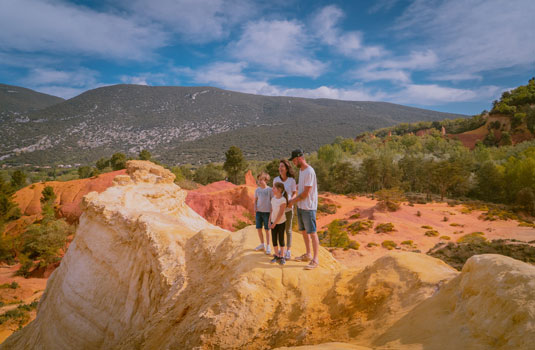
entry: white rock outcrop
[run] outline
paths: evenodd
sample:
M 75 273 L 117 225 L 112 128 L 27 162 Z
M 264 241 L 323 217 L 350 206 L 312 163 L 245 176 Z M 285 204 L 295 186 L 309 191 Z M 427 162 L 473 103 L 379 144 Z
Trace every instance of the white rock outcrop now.
M 75 238 L 61 264 L 49 280 L 35 320 L 22 330 L 9 337 L 0 349 L 263 349 L 320 344 L 313 348 L 346 349 L 513 349 L 530 349 L 530 340 L 534 339 L 535 315 L 534 295 L 535 267 L 511 259 L 492 255 L 472 257 L 460 274 L 441 261 L 422 254 L 393 252 L 360 271 L 343 268 L 324 248 L 320 252 L 321 267 L 312 271 L 305 271 L 302 264 L 290 260 L 284 267 L 268 263 L 271 258 L 252 249 L 257 243 L 257 232 L 252 226 L 234 234 L 209 224 L 184 203 L 185 192 L 173 183 L 174 176 L 168 171 L 149 162 L 129 161 L 127 175 L 117 176 L 114 185 L 101 194 L 91 193 L 84 198 L 84 211 Z M 295 237 L 293 252 L 298 255 L 304 251 L 302 239 Z

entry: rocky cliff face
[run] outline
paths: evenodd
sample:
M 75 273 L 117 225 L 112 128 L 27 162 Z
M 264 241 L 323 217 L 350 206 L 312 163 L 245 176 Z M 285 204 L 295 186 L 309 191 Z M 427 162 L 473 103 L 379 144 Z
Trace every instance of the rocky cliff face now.
M 117 176 L 112 187 L 101 193 L 89 193 L 84 200 L 84 210 L 76 236 L 60 266 L 50 278 L 35 321 L 6 340 L 0 349 L 260 349 L 327 343 L 326 347 L 333 349 L 358 349 L 371 348 L 422 349 L 468 348 L 473 349 L 528 349 L 535 334 L 535 267 L 508 258 L 492 255 L 472 257 L 460 274 L 441 261 L 421 254 L 397 253 L 386 255 L 361 271 L 343 268 L 324 248 L 320 253 L 321 267 L 312 271 L 305 271 L 300 263 L 291 261 L 283 267 L 269 264 L 270 257 L 251 249 L 258 244 L 256 230 L 252 227 L 233 233 L 209 224 L 185 204 L 186 193 L 176 186 L 170 172 L 149 162 L 129 161 L 126 175 Z M 298 255 L 304 251 L 302 239 L 295 237 L 293 252 Z

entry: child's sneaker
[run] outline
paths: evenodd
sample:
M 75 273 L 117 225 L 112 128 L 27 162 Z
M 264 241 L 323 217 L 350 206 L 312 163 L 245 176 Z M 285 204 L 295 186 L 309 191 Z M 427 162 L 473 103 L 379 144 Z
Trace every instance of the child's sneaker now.
M 276 256 L 269 262 L 274 263 L 276 263 L 280 258 L 277 256 Z
M 253 250 L 257 251 L 264 250 L 265 247 L 263 243 L 259 245 Z
M 285 253 L 285 260 L 290 260 L 291 258 L 291 253 L 288 249 Z
M 280 258 L 279 263 L 280 265 L 284 265 L 286 262 L 285 258 Z
M 268 245 L 265 252 L 267 254 L 265 255 L 270 255 L 271 253 L 271 249 L 270 245 Z

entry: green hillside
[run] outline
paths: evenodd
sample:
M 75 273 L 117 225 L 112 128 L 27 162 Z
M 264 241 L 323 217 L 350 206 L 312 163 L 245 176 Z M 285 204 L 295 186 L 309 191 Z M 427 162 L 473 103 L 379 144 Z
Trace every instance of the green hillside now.
M 0 84 L 0 115 L 6 116 L 10 112 L 18 113 L 41 109 L 51 106 L 64 101 L 64 99 L 32 90 L 15 86 Z
M 225 150 L 234 143 L 242 149 L 248 158 L 261 160 L 285 155 L 298 145 L 312 152 L 323 144 L 332 142 L 336 136 L 353 137 L 362 132 L 406 122 L 415 122 L 421 120 L 437 120 L 462 116 L 379 102 L 358 102 L 300 98 L 263 96 L 233 92 L 210 87 L 155 87 L 131 85 L 116 85 L 91 90 L 59 104 L 23 115 L 29 121 L 24 123 L 10 121 L 0 132 L 0 136 L 4 141 L 0 148 L 0 159 L 11 164 L 28 163 L 42 165 L 59 164 L 92 163 L 102 157 L 108 157 L 117 151 L 135 155 L 142 149 L 147 149 L 159 160 L 168 164 L 209 162 L 223 159 Z

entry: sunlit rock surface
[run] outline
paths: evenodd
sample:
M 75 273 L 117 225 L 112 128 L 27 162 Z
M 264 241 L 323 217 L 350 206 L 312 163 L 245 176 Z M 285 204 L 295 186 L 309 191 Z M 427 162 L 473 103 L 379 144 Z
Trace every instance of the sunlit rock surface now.
M 310 349 L 497 349 L 529 349 L 535 336 L 535 267 L 502 256 L 488 255 L 472 257 L 460 274 L 440 260 L 416 253 L 390 253 L 362 270 L 345 269 L 322 247 L 320 253 L 320 268 L 305 272 L 302 263 L 290 261 L 283 267 L 269 263 L 271 257 L 252 249 L 259 243 L 253 226 L 232 233 L 210 224 L 185 204 L 186 193 L 173 183 L 174 174 L 149 162 L 129 160 L 126 175 L 117 176 L 112 187 L 99 194 L 92 192 L 84 198 L 84 210 L 75 238 L 61 264 L 50 278 L 35 320 L 1 344 L 3 349 L 265 349 L 313 345 Z M 303 240 L 297 236 L 294 240 L 293 255 L 304 253 Z

